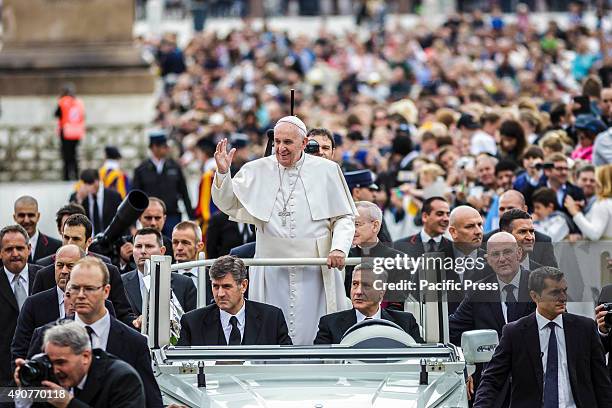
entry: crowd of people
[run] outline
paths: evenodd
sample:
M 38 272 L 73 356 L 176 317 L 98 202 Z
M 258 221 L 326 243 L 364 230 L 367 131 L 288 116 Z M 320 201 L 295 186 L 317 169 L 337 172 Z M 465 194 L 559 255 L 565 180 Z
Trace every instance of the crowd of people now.
M 119 398 L 161 407 L 161 395 L 154 379 L 144 337 L 138 334 L 150 282 L 144 263 L 153 255 L 170 255 L 174 262 L 194 261 L 201 252 L 218 261 L 209 269 L 205 308 L 196 308 L 198 267 L 171 273 L 172 304 L 181 321 L 172 331 L 179 345 L 301 344 L 338 344 L 347 328 L 366 319 L 392 320 L 418 343 L 426 340 L 417 320 L 404 306 L 427 295 L 414 265 L 397 265 L 375 272 L 376 259 L 422 259 L 434 255 L 450 263 L 439 268 L 449 285 L 445 306 L 451 342 L 460 345 L 462 332 L 475 329 L 495 329 L 502 340 L 489 367 L 480 366 L 466 381 L 475 406 L 490 407 L 493 401 L 529 406 L 612 406 L 612 390 L 601 344 L 612 347 L 605 307 L 592 305 L 589 318 L 567 312 L 568 301 L 610 302 L 611 287 L 600 287 L 608 274 L 606 258 L 593 285 L 579 272 L 581 261 L 566 249 L 579 242 L 603 242 L 612 237 L 612 112 L 611 57 L 602 28 L 588 29 L 577 13 L 566 28 L 552 21 L 539 33 L 524 11 L 513 23 L 476 13 L 451 17 L 440 27 L 417 26 L 369 33 L 332 34 L 324 29 L 310 37 L 245 27 L 221 38 L 211 31 L 196 35 L 182 51 L 170 35 L 157 44 L 143 43 L 156 57 L 164 85 L 155 121 L 161 130 L 150 134 L 150 156 L 129 176 L 121 169 L 119 148 L 108 146 L 103 168 L 81 170 L 75 192 L 56 214 L 59 241 L 38 230 L 38 199 L 22 196 L 14 204 L 14 223 L 0 230 L 0 252 L 5 273 L 0 275 L 0 317 L 7 325 L 0 336 L 0 384 L 19 383 L 24 360 L 43 350 L 50 359 L 79 359 L 89 370 L 119 370 L 141 386 L 140 395 L 103 393 L 103 399 Z M 146 192 L 149 204 L 135 224 L 107 250 L 94 237 L 108 229 L 121 202 L 131 189 Z M 327 258 L 326 266 L 245 267 L 240 257 Z M 193 207 L 183 172 L 191 166 L 201 172 L 197 203 Z M 516 345 L 530 339 L 529 347 L 542 350 L 531 377 L 512 374 L 524 373 L 528 351 Z M 83 377 L 59 370 L 57 387 L 87 390 Z M 296 89 L 295 115 L 290 115 L 290 88 Z M 365 260 L 359 266 L 344 266 L 348 256 Z M 110 363 L 105 351 L 129 364 Z M 270 155 L 264 158 L 267 144 L 274 144 Z M 178 148 L 179 157 L 172 159 L 172 145 Z M 588 375 L 587 388 L 577 382 Z M 74 160 L 67 169 L 76 174 Z M 572 365 L 581 352 L 580 366 Z M 57 115 L 65 122 L 62 106 Z

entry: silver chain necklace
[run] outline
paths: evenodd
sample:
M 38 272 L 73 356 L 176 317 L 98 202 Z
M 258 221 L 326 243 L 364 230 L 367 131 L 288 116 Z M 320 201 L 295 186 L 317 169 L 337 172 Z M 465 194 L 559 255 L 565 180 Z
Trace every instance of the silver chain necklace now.
M 280 182 L 280 190 L 282 198 L 283 204 L 283 210 L 278 212 L 278 216 L 282 218 L 282 226 L 286 226 L 286 220 L 289 215 L 293 212 L 287 211 L 287 205 L 293 194 L 296 186 L 300 177 L 301 170 L 303 166 L 303 162 L 298 171 L 297 177 L 286 201 L 285 199 L 282 182 L 284 178 L 285 173 L 287 169 L 285 168 L 281 177 L 280 164 L 278 164 L 278 170 Z

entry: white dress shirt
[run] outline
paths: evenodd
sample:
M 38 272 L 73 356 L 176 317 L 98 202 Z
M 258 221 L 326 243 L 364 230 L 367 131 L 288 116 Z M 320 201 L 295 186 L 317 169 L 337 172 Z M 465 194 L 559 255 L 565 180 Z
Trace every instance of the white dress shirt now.
M 82 321 L 76 313 L 75 316 L 75 321 L 81 325 L 82 327 L 89 326 L 94 330 L 91 336 L 92 340 L 92 348 L 98 348 L 104 350 L 106 350 L 110 328 L 111 323 L 109 311 L 105 309 L 105 315 L 97 321 L 92 324 L 87 324 Z
M 64 292 L 58 287 L 60 286 L 56 286 L 56 290 L 58 298 L 59 312 L 59 317 L 61 318 L 65 318 L 64 298 Z
M 358 323 L 364 320 L 368 317 L 370 317 L 372 319 L 381 319 L 381 311 L 380 304 L 375 314 L 371 316 L 366 316 L 358 310 L 356 308 L 355 311 L 357 320 L 357 324 Z
M 521 275 L 521 271 L 519 266 L 519 270 L 511 281 L 510 283 L 506 283 L 501 280 L 497 276 L 497 281 L 499 285 L 501 305 L 502 311 L 504 318 L 504 322 L 508 323 L 507 311 L 507 307 L 506 303 L 507 299 L 507 291 L 503 289 L 510 284 L 514 285 L 514 289 L 512 291 L 516 299 L 518 300 L 519 287 Z
M 566 408 L 576 408 L 571 388 L 569 377 L 567 354 L 562 315 L 558 315 L 553 321 L 556 323 L 555 332 L 557 342 L 558 356 L 558 388 L 559 406 Z M 539 339 L 541 353 L 543 372 L 543 378 L 546 378 L 546 367 L 548 355 L 548 346 L 550 334 L 550 330 L 546 325 L 551 321 L 541 315 L 536 309 L 536 318 L 538 327 Z
M 472 258 L 476 263 L 478 256 L 478 248 L 475 249 L 470 253 L 466 255 L 460 250 L 456 247 L 454 247 L 453 250 L 455 258 L 455 259 L 460 258 Z M 459 277 L 462 283 L 463 283 L 464 277 L 464 271 L 460 272 L 456 268 L 455 272 Z
M 39 234 L 40 235 L 38 230 L 36 230 L 35 234 L 31 237 L 29 239 L 29 243 L 31 247 L 31 250 L 30 255 L 31 259 L 34 259 L 36 246 L 37 246 L 37 242 L 39 238 Z
M 176 272 L 180 273 L 181 275 L 185 275 L 186 273 L 190 273 L 194 276 L 186 276 L 191 279 L 197 289 L 198 285 L 198 267 L 194 267 L 190 269 L 183 269 Z
M 229 342 L 232 326 L 230 323 L 230 319 L 233 315 L 225 311 L 220 309 L 220 318 L 222 327 L 227 344 Z M 240 332 L 241 338 L 241 342 L 244 337 L 245 323 L 245 308 L 246 302 L 244 302 L 241 308 L 236 315 L 235 315 L 238 321 L 238 328 Z
M 19 280 L 23 287 L 24 287 L 25 291 L 28 296 L 30 295 L 29 284 L 29 279 L 28 266 L 26 262 L 26 266 L 23 269 L 19 274 Z M 15 288 L 16 282 L 13 281 L 15 274 L 9 271 L 4 266 L 4 271 L 7 277 L 10 286 L 14 294 Z
M 157 159 L 153 156 L 149 157 L 156 168 L 157 175 L 158 174 L 162 174 L 165 161 L 164 159 L 159 160 Z
M 528 253 L 527 255 L 523 261 L 520 264 L 521 267 L 527 270 L 530 270 L 530 259 Z

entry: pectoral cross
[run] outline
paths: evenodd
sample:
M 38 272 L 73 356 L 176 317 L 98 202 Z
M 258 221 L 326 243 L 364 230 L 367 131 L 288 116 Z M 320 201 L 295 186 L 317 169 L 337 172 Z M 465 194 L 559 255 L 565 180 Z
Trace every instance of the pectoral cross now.
M 283 210 L 278 212 L 278 216 L 282 217 L 282 226 L 286 226 L 286 221 L 287 217 L 291 215 L 291 212 L 286 210 L 286 207 L 284 207 Z

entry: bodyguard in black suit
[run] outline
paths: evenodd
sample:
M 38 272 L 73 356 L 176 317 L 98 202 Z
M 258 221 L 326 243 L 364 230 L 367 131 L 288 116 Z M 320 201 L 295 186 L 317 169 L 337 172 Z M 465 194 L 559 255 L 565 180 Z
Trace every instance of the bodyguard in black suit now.
M 169 150 L 165 134 L 156 133 L 150 135 L 149 140 L 150 140 L 149 147 L 151 151 L 151 157 L 143 161 L 134 171 L 133 184 L 133 189 L 139 189 L 143 191 L 148 195 L 160 198 L 165 204 L 167 212 L 167 219 L 163 231 L 164 235 L 169 236 L 173 228 L 180 220 L 181 215 L 178 206 L 178 198 L 182 199 L 189 218 L 194 220 L 195 216 L 191 203 L 185 179 L 181 168 L 179 164 L 168 156 Z
M 351 283 L 351 290 L 350 295 L 353 308 L 323 316 L 319 319 L 319 329 L 313 344 L 338 344 L 347 330 L 356 323 L 366 319 L 381 319 L 388 320 L 397 324 L 417 342 L 421 343 L 425 342 L 420 335 L 420 327 L 411 313 L 393 310 L 386 310 L 381 308 L 381 302 L 384 296 L 384 290 L 377 290 L 375 285 L 387 282 L 386 272 L 374 273 L 371 265 L 362 264 L 354 267 Z
M 0 266 L 0 319 L 2 330 L 0 330 L 0 386 L 8 386 L 12 381 L 12 376 L 10 356 L 10 346 L 15 330 L 20 310 L 31 290 L 38 269 L 37 265 L 27 264 L 29 253 L 28 234 L 20 225 L 11 225 L 0 230 L 0 255 L 2 262 Z
M 283 313 L 279 308 L 261 303 L 245 300 L 244 295 L 248 285 L 246 277 L 246 267 L 240 259 L 227 255 L 218 258 L 209 270 L 215 303 L 185 314 L 181 317 L 181 329 L 180 338 L 177 345 L 193 346 L 208 345 L 292 345 Z
M 15 201 L 13 217 L 14 221 L 25 229 L 29 236 L 31 249 L 28 263 L 35 263 L 39 259 L 54 253 L 61 245 L 61 241 L 50 237 L 44 234 L 37 229 L 37 225 L 40 219 L 40 214 L 38 210 L 38 203 L 36 199 L 30 196 L 21 196 Z
M 98 171 L 94 169 L 86 169 L 81 172 L 80 178 L 81 184 L 78 191 L 71 194 L 69 201 L 79 204 L 85 209 L 86 215 L 92 222 L 94 230 L 94 235 L 104 231 L 110 224 L 116 213 L 118 208 L 122 201 L 121 195 L 117 191 L 110 189 L 104 187 L 100 180 Z
M 140 276 L 144 271 L 145 263 L 153 255 L 165 255 L 165 247 L 161 245 L 162 241 L 160 232 L 152 228 L 142 228 L 135 233 L 133 241 L 134 242 L 133 256 L 138 268 L 121 276 L 122 281 L 128 298 L 132 308 L 138 316 L 142 314 L 142 303 L 141 280 Z M 172 291 L 185 312 L 195 309 L 197 304 L 197 289 L 189 277 L 173 272 L 171 274 L 171 285 Z
M 511 408 L 564 407 L 574 403 L 579 408 L 612 407 L 612 385 L 605 366 L 604 354 L 595 323 L 592 319 L 565 312 L 567 299 L 567 284 L 561 271 L 551 267 L 543 267 L 531 272 L 529 280 L 530 294 L 537 306 L 536 312 L 506 325 L 492 359 L 483 374 L 474 405 L 478 408 L 490 407 L 507 380 L 511 375 Z
M 162 407 L 161 393 L 152 372 L 150 354 L 145 337 L 133 329 L 111 317 L 103 305 L 109 294 L 109 281 L 108 272 L 102 262 L 95 258 L 88 257 L 79 261 L 73 268 L 68 285 L 71 299 L 73 298 L 76 313 L 74 317 L 75 322 L 84 327 L 90 327 L 92 344 L 94 348 L 101 348 L 119 357 L 134 367 L 140 376 L 145 387 L 147 399 L 146 407 Z M 34 352 L 39 349 L 36 342 L 40 342 L 41 336 L 32 339 L 30 350 Z M 37 333 L 42 335 L 42 330 Z
M 120 273 L 114 265 L 104 263 L 109 271 L 110 281 L 111 285 L 109 299 L 117 315 L 117 318 L 126 324 L 130 325 L 136 317 L 131 307 L 124 288 Z M 41 269 L 37 275 L 32 290 L 32 294 L 37 294 L 55 287 L 55 265 L 50 265 Z
M 502 329 L 506 323 L 511 322 L 530 314 L 535 310 L 535 305 L 531 300 L 528 287 L 529 271 L 522 269 L 520 265 L 521 253 L 514 237 L 508 233 L 501 232 L 492 236 L 488 243 L 487 250 L 487 261 L 494 273 L 479 281 L 477 288 L 466 291 L 466 296 L 454 313 L 449 318 L 449 327 L 450 341 L 457 346 L 461 346 L 461 335 L 467 331 L 481 329 L 493 329 L 501 336 Z M 477 364 L 475 372 L 472 377 L 474 382 L 474 391 L 478 388 L 484 364 Z M 501 403 L 506 398 L 507 388 L 499 393 Z
M 58 325 L 51 327 L 47 330 L 48 341 L 45 345 L 45 352 L 54 365 L 54 370 L 60 373 L 58 385 L 74 393 L 66 392 L 67 407 L 122 407 L 139 408 L 152 406 L 151 397 L 139 374 L 135 368 L 127 362 L 99 348 L 91 347 L 87 332 L 79 323 L 70 321 L 65 321 Z M 63 347 L 68 341 L 70 352 Z M 20 359 L 17 363 L 20 367 L 25 361 Z M 160 399 L 154 406 L 163 406 Z M 83 385 L 79 386 L 85 375 L 86 379 Z M 60 360 L 65 361 L 60 365 L 54 363 Z M 144 354 L 149 356 L 148 350 Z

